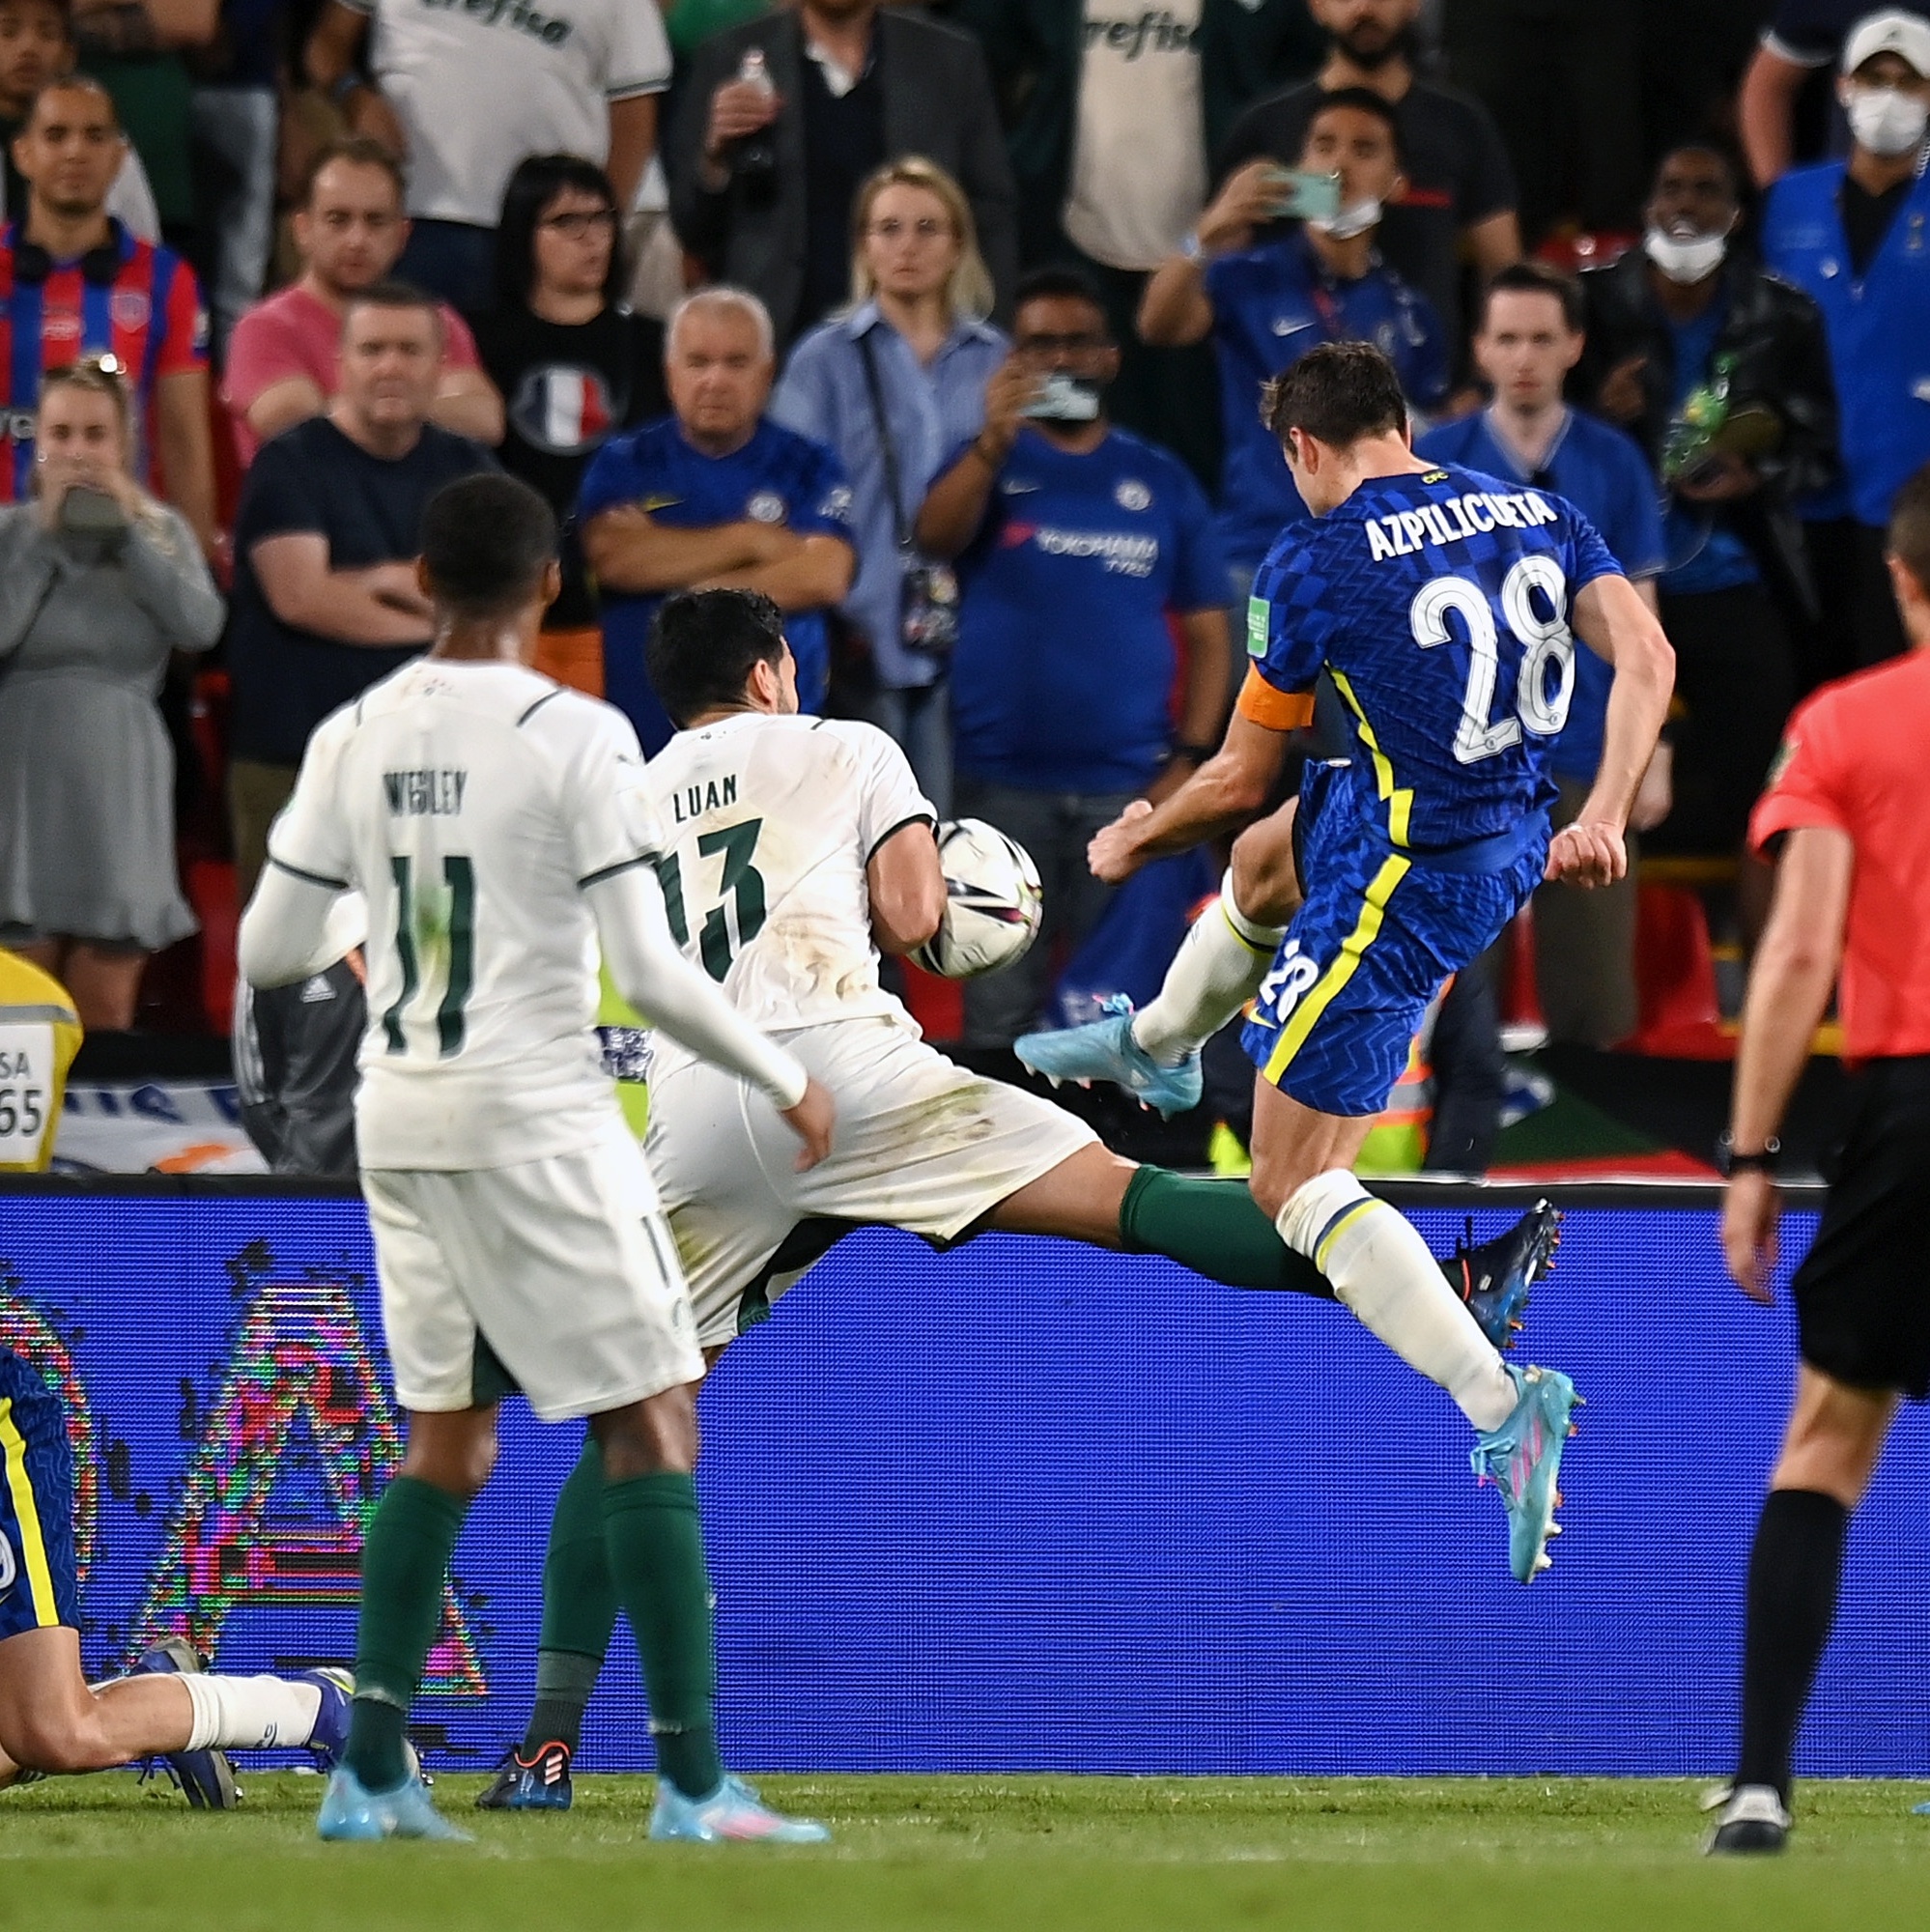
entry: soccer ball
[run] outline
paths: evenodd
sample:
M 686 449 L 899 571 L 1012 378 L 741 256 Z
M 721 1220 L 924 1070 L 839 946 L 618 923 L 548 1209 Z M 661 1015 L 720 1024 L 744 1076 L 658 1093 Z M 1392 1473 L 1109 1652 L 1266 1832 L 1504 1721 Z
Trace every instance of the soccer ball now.
M 1039 876 L 1030 855 L 1012 839 L 984 821 L 967 818 L 942 823 L 938 830 L 938 849 L 948 895 L 946 913 L 934 937 L 909 956 L 928 972 L 952 980 L 968 980 L 1008 966 L 1024 954 L 1037 935 L 1043 912 Z

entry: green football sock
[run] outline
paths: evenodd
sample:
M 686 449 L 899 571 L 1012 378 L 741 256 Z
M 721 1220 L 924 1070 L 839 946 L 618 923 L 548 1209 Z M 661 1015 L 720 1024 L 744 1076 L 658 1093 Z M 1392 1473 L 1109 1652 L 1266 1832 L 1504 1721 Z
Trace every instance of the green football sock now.
M 1299 1293 L 1333 1300 L 1334 1290 L 1308 1259 L 1286 1246 L 1276 1229 L 1253 1200 L 1244 1180 L 1187 1179 L 1151 1165 L 1143 1165 L 1130 1179 L 1121 1208 L 1120 1234 L 1127 1252 L 1159 1253 L 1210 1279 L 1238 1288 Z
M 651 1711 L 651 1724 L 660 1774 L 687 1797 L 703 1798 L 716 1790 L 724 1776 L 715 1729 L 716 1672 L 712 1599 L 704 1556 L 694 1478 L 685 1474 L 660 1472 L 604 1485 L 603 1503 L 610 1570 L 637 1640 Z
M 612 1634 L 618 1605 L 609 1561 L 604 1519 L 602 1458 L 591 1438 L 559 1494 L 553 1520 L 543 1577 L 543 1615 L 537 1665 L 536 1696 L 521 1754 L 527 1760 L 545 1744 L 557 1739 L 575 1752 L 580 1745 L 583 1714 Z
M 448 1565 L 468 1509 L 468 1501 L 418 1479 L 403 1476 L 390 1483 L 370 1521 L 364 1541 L 355 1669 L 356 1689 L 344 1762 L 365 1790 L 392 1791 L 409 1777 L 404 1730 L 441 1615 Z

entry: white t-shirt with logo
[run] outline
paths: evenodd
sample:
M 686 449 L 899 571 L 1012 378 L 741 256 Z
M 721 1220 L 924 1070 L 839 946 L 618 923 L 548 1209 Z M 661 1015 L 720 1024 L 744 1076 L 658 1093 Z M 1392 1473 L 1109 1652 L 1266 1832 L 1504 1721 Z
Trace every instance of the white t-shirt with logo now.
M 531 155 L 569 153 L 602 163 L 609 157 L 609 102 L 666 90 L 671 74 L 671 54 L 656 0 L 343 0 L 373 18 L 372 70 L 409 134 L 408 209 L 410 215 L 496 227 L 508 175 Z
M 1070 240 L 1091 258 L 1121 270 L 1150 270 L 1174 251 L 1202 213 L 1209 183 L 1204 130 L 1201 67 L 1197 43 L 1203 0 L 1166 0 L 1158 10 L 1127 6 L 1123 0 L 1085 0 L 1074 145 L 1064 225 Z
M 311 738 L 291 802 L 270 833 L 270 863 L 322 884 L 357 889 L 366 896 L 369 1026 L 358 1056 L 357 1148 L 368 1168 L 470 1170 L 545 1158 L 591 1145 L 618 1114 L 594 1030 L 600 948 L 583 884 L 630 866 L 653 863 L 664 845 L 634 729 L 620 712 L 523 668 L 417 659 L 324 721 Z
M 659 868 L 673 934 L 693 960 L 707 970 L 745 1018 L 769 1033 L 846 1018 L 884 1016 L 914 1026 L 900 1003 L 879 983 L 879 958 L 871 933 L 866 866 L 879 845 L 909 823 L 936 821 L 900 748 L 870 724 L 746 712 L 673 737 L 646 768 L 655 812 L 667 843 Z M 660 1065 L 688 1060 L 687 1050 L 659 1036 Z

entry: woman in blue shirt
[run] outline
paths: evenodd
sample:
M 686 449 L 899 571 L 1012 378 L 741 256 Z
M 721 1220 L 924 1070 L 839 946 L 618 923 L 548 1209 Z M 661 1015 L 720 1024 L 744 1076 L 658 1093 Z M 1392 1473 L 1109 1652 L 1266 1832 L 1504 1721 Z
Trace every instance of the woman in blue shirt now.
M 985 384 L 1007 355 L 1007 338 L 981 319 L 993 302 L 990 276 L 979 252 L 969 204 L 953 179 L 934 163 L 914 156 L 880 168 L 862 185 L 853 208 L 853 309 L 817 327 L 798 343 L 774 396 L 770 413 L 778 422 L 837 451 L 849 475 L 859 570 L 840 612 L 869 652 L 870 678 L 857 710 L 902 745 L 926 795 L 947 811 L 951 787 L 950 728 L 947 715 L 948 616 L 955 617 L 955 587 L 916 550 L 911 534 L 922 501 L 947 456 L 982 427 Z

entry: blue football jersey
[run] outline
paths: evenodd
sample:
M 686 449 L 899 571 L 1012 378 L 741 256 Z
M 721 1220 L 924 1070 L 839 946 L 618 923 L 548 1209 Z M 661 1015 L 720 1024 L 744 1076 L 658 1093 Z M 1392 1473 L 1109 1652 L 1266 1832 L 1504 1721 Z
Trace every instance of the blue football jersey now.
M 1371 818 L 1397 847 L 1428 851 L 1457 847 L 1517 830 L 1553 798 L 1550 760 L 1574 694 L 1575 643 L 1567 625 L 1573 598 L 1586 583 L 1620 568 L 1588 520 L 1560 497 L 1452 466 L 1369 480 L 1330 515 L 1291 525 L 1276 540 L 1257 577 L 1249 609 L 1249 649 L 1263 679 L 1283 693 L 1307 693 L 1324 667 L 1352 714 L 1361 748 L 1349 780 L 1374 801 Z

